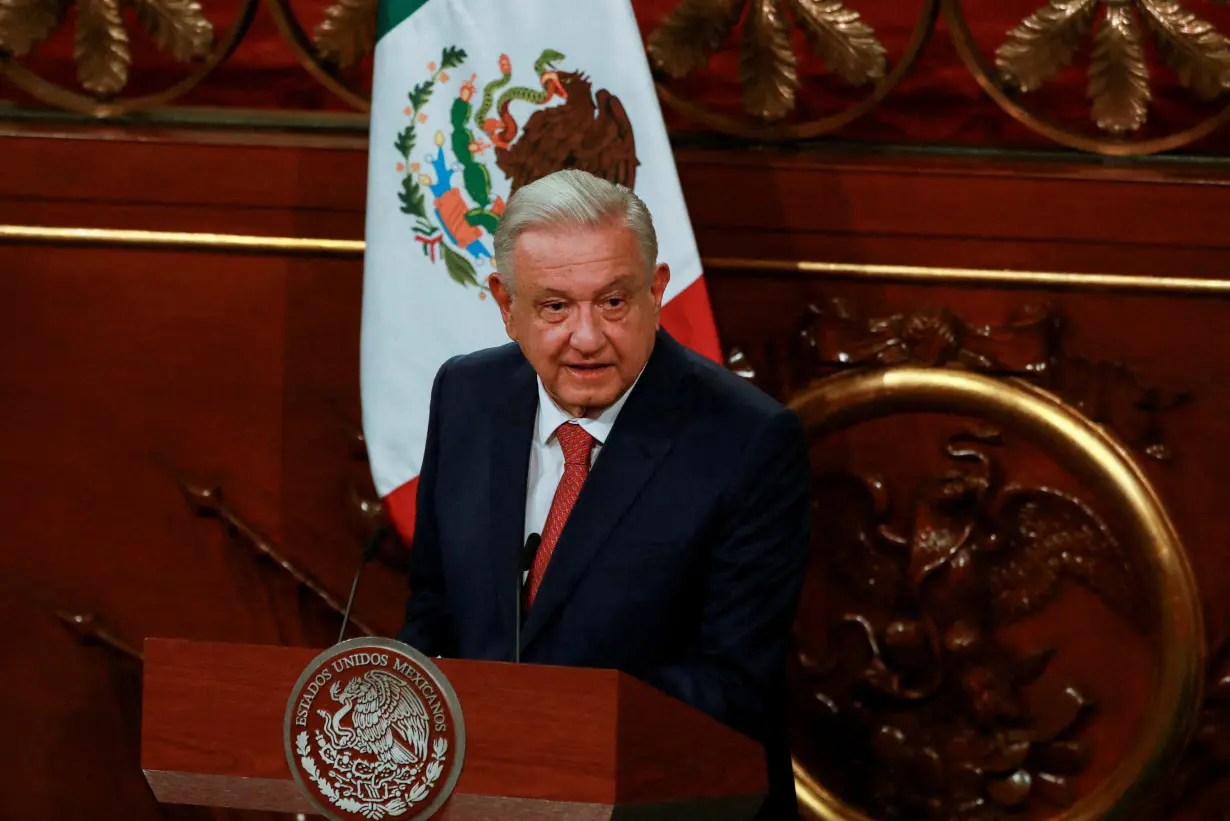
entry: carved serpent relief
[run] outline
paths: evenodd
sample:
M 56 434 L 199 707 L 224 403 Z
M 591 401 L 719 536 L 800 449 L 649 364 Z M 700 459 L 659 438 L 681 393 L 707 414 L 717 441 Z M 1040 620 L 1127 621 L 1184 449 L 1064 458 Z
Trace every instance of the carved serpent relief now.
M 909 504 L 909 530 L 895 533 L 889 517 L 895 493 L 878 480 L 833 471 L 816 477 L 814 531 L 825 536 L 814 568 L 858 605 L 832 619 L 826 655 L 814 659 L 805 648 L 799 657 L 802 677 L 811 693 L 811 732 L 824 734 L 855 766 L 830 781 L 835 793 L 876 818 L 1003 819 L 1027 807 L 1066 807 L 1074 798 L 1071 780 L 1089 766 L 1091 751 L 1080 731 L 1096 709 L 1097 696 L 1078 682 L 1048 679 L 1026 698 L 1025 689 L 1041 680 L 1058 651 L 1054 646 L 1021 649 L 1004 640 L 1001 630 L 1042 610 L 1065 584 L 1081 584 L 1143 633 L 1156 620 L 1139 573 L 1105 522 L 1079 498 L 1051 488 L 1013 484 L 996 457 L 1003 440 L 996 429 L 982 428 L 953 436 L 943 445 L 952 469 L 927 479 Z
M 1064 343 L 1064 318 L 1052 304 L 1038 303 L 1021 304 L 999 325 L 971 323 L 947 307 L 925 307 L 884 316 L 867 316 L 846 299 L 833 298 L 809 304 L 797 321 L 783 353 L 785 361 L 764 369 L 766 376 L 780 374 L 780 395 L 796 394 L 815 379 L 845 369 L 906 364 L 957 367 L 999 375 L 1020 376 L 1052 392 L 1086 416 L 1113 429 L 1125 441 L 1152 459 L 1167 460 L 1174 456 L 1163 429 L 1164 413 L 1191 400 L 1188 391 L 1150 384 L 1127 364 L 1090 358 L 1068 350 Z
M 1205 682 L 1205 699 L 1192 741 L 1163 801 L 1164 812 L 1168 814 L 1181 810 L 1197 821 L 1225 821 L 1230 813 L 1230 638 L 1223 641 L 1210 659 Z

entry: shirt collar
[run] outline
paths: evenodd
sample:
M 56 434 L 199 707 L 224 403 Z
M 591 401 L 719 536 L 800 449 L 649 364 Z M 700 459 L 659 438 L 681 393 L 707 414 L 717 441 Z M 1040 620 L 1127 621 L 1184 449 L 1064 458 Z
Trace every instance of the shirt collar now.
M 535 432 L 537 442 L 547 444 L 560 425 L 569 422 L 576 422 L 600 444 L 604 445 L 622 408 L 644 372 L 644 367 L 634 382 L 614 403 L 592 418 L 576 419 L 562 410 L 548 394 L 540 377 L 537 378 L 538 396 L 538 407 Z

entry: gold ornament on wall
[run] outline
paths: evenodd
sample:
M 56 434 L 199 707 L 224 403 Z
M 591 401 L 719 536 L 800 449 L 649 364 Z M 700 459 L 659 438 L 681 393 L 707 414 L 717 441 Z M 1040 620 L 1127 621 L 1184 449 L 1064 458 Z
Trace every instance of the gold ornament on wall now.
M 1149 68 L 1145 58 L 1145 37 L 1152 35 L 1164 63 L 1178 74 L 1181 83 L 1208 101 L 1230 90 L 1230 41 L 1208 22 L 1199 18 L 1175 0 L 1052 0 L 1008 33 L 1006 42 L 997 50 L 995 63 L 1003 82 L 1024 92 L 1036 90 L 1069 65 L 1083 40 L 1093 32 L 1093 48 L 1087 93 L 1092 105 L 1091 114 L 1099 129 L 1119 136 L 1135 132 L 1146 122 L 1151 95 Z
M 132 61 L 128 32 L 123 22 L 121 0 L 76 0 L 75 55 L 79 83 L 98 100 L 108 99 L 121 92 L 127 84 Z M 214 44 L 214 29 L 195 0 L 133 0 L 137 18 L 157 46 L 179 62 L 199 61 L 209 55 Z M 69 5 L 68 0 L 0 0 L 0 54 L 24 58 L 62 24 Z
M 347 69 L 357 64 L 373 51 L 376 39 L 377 17 L 377 0 L 338 0 L 326 10 L 324 18 L 315 29 L 312 40 L 321 60 Z
M 366 112 L 370 110 L 370 93 L 354 74 L 343 70 L 355 67 L 374 51 L 378 21 L 376 0 L 336 0 L 325 10 L 324 17 L 310 33 L 292 7 L 292 0 L 262 0 L 275 26 L 302 66 L 328 90 L 357 111 Z
M 1070 821 L 1136 817 L 1146 796 L 1156 795 L 1201 718 L 1207 653 L 1203 614 L 1195 574 L 1170 516 L 1144 471 L 1113 434 L 1048 392 L 1017 378 L 1002 379 L 964 369 L 905 365 L 871 370 L 853 370 L 817 381 L 789 401 L 814 443 L 861 424 L 899 414 L 934 413 L 978 419 L 977 436 L 949 442 L 948 455 L 974 468 L 971 472 L 946 470 L 926 497 L 947 514 L 969 500 L 984 499 L 984 477 L 1005 478 L 971 439 L 988 440 L 991 427 L 1040 450 L 1083 483 L 1083 491 L 1103 509 L 1114 511 L 1113 536 L 1072 497 L 1015 483 L 1016 512 L 1007 527 L 978 512 L 957 520 L 914 515 L 909 536 L 880 526 L 892 503 L 883 484 L 862 482 L 861 502 L 834 509 L 821 523 L 856 516 L 845 549 L 825 543 L 815 557 L 832 584 L 856 583 L 878 592 L 852 592 L 885 615 L 877 629 L 864 614 L 828 611 L 844 629 L 864 634 L 866 652 L 841 660 L 841 645 L 823 628 L 812 646 L 835 651 L 836 659 L 809 654 L 801 641 L 799 664 L 810 681 L 831 682 L 843 675 L 874 697 L 842 702 L 820 688 L 809 693 L 815 711 L 841 717 L 835 726 L 871 729 L 869 748 L 879 760 L 856 757 L 871 783 L 886 786 L 875 809 L 845 800 L 797 755 L 793 768 L 802 817 L 821 821 L 870 821 L 874 818 L 999 819 L 1031 817 Z M 1090 705 L 1080 689 L 1055 678 L 1045 726 L 1009 720 L 1012 730 L 995 731 L 992 715 L 1012 713 L 1013 688 L 1036 684 L 1055 653 L 1045 649 L 1020 656 L 985 652 L 988 629 L 976 626 L 1006 615 L 1015 619 L 1067 583 L 1084 586 L 1114 612 L 1130 611 L 1138 637 L 1147 640 L 1155 656 L 1153 691 L 1131 739 L 1119 752 L 1113 768 L 1073 784 L 1087 769 L 1087 748 L 1071 731 Z M 926 609 L 895 609 L 894 591 L 903 590 L 943 608 L 974 600 L 1011 611 L 982 623 L 954 610 L 951 633 L 901 620 L 901 613 L 926 615 Z M 975 695 L 971 732 L 927 736 L 935 726 L 920 719 L 937 688 L 954 684 L 952 693 Z M 907 679 L 885 662 L 883 647 L 910 668 L 966 653 L 1005 664 L 1000 673 L 986 668 L 967 678 L 955 670 Z M 998 535 L 983 537 L 997 548 L 982 555 L 1005 564 L 987 574 L 990 595 L 977 594 L 977 568 L 945 541 L 944 531 L 960 540 L 991 524 Z M 922 584 L 938 582 L 973 586 L 925 598 Z M 931 715 L 946 721 L 957 715 L 946 705 Z M 960 757 L 977 748 L 990 753 L 978 760 Z M 809 604 L 806 593 L 800 613 L 825 613 Z M 985 747 L 975 740 L 981 732 L 995 736 Z M 846 561 L 847 574 L 839 574 L 833 560 Z M 1102 580 L 1089 585 L 1095 564 Z M 1014 506 L 992 507 L 1000 517 Z M 877 553 L 876 542 L 893 546 Z M 857 754 L 843 745 L 841 755 Z
M 17 56 L 24 56 L 45 39 L 58 27 L 68 6 L 67 0 L 0 0 L 0 51 Z
M 798 57 L 791 43 L 792 27 L 803 31 L 813 52 L 824 60 L 830 71 L 856 87 L 884 80 L 888 66 L 887 52 L 872 28 L 840 0 L 684 0 L 671 11 L 648 40 L 648 51 L 652 64 L 668 76 L 678 80 L 706 66 L 711 56 L 726 44 L 735 26 L 743 19 L 739 76 L 744 110 L 764 122 L 778 122 L 794 110 L 799 86 Z

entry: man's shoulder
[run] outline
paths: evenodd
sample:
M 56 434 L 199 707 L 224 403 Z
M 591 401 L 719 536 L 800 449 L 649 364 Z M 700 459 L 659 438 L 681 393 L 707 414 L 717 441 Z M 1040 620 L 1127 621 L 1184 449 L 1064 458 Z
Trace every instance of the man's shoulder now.
M 689 409 L 677 443 L 679 457 L 689 463 L 687 470 L 697 483 L 715 487 L 745 487 L 746 483 L 758 481 L 767 459 L 786 463 L 807 451 L 806 435 L 798 415 L 748 380 L 710 359 L 686 349 L 670 356 L 687 373 L 677 384 Z
M 506 344 L 457 355 L 445 362 L 440 371 L 446 372 L 448 382 L 473 382 L 479 384 L 490 384 L 493 378 L 511 373 L 518 365 L 526 363 L 519 344 L 511 342 Z
M 747 420 L 767 420 L 780 415 L 785 409 L 782 404 L 749 381 L 716 362 L 674 341 L 675 355 L 690 377 L 688 381 L 701 406 L 709 410 L 731 415 Z

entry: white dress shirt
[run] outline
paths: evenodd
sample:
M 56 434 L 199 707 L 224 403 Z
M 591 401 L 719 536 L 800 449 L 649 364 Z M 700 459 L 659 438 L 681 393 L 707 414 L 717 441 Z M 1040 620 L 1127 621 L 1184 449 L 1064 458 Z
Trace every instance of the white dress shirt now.
M 596 440 L 591 455 L 590 465 L 593 466 L 610 434 L 621 409 L 636 386 L 636 382 L 615 402 L 593 418 L 576 419 L 560 408 L 548 394 L 540 378 L 538 382 L 538 404 L 529 461 L 523 542 L 532 532 L 541 534 L 547 519 L 556 489 L 563 476 L 564 468 L 564 454 L 555 433 L 559 425 L 566 423 L 578 424 Z

